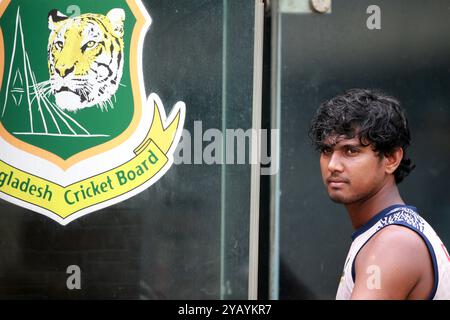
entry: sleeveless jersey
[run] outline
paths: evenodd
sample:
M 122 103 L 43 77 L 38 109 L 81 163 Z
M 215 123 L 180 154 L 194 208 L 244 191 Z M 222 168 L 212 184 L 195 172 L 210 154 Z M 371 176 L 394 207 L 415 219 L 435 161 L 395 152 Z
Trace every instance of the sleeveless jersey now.
M 417 212 L 415 207 L 404 205 L 394 205 L 385 209 L 379 213 L 352 235 L 353 240 L 345 263 L 343 272 L 335 299 L 339 300 L 350 299 L 354 287 L 355 271 L 355 258 L 364 245 L 379 231 L 385 227 L 391 225 L 402 225 L 414 231 L 421 236 L 428 248 L 431 257 L 434 270 L 434 285 L 431 293 L 429 299 L 440 300 L 445 299 L 450 300 L 450 257 L 446 248 L 438 236 L 432 228 Z

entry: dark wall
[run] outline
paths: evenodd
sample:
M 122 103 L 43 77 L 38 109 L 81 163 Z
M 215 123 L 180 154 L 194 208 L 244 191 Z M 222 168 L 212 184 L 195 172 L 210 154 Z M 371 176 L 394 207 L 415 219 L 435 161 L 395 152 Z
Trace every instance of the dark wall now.
M 46 217 L 0 200 L 0 298 L 104 299 L 191 299 L 246 298 L 248 281 L 248 250 L 250 175 L 250 165 L 229 166 L 198 164 L 175 164 L 158 182 L 142 193 L 122 203 L 82 217 L 66 226 L 61 226 Z M 146 0 L 145 4 L 153 20 L 144 42 L 144 77 L 147 94 L 154 92 L 159 95 L 168 113 L 177 101 L 184 101 L 187 108 L 185 126 L 193 136 L 194 121 L 202 121 L 203 131 L 209 128 L 223 130 L 227 127 L 247 129 L 251 127 L 253 68 L 253 40 L 254 2 L 207 0 Z M 78 265 L 81 269 L 81 290 L 68 290 L 66 286 L 68 265 Z M 225 104 L 222 95 L 228 96 Z M 224 33 L 229 41 L 224 43 Z
M 405 201 L 417 207 L 423 217 L 429 221 L 448 246 L 450 242 L 450 199 L 447 186 L 450 175 L 450 75 L 450 41 L 445 40 L 450 28 L 450 1 L 400 0 L 393 1 L 333 0 L 331 14 L 281 14 L 281 80 L 281 138 L 280 259 L 280 299 L 334 299 L 345 259 L 351 240 L 352 228 L 344 207 L 333 203 L 329 200 L 322 184 L 318 159 L 307 137 L 310 120 L 320 103 L 350 88 L 358 87 L 379 88 L 399 98 L 408 114 L 413 140 L 410 155 L 417 167 L 409 177 L 399 186 Z M 381 8 L 381 30 L 369 30 L 366 26 L 366 8 L 373 3 Z

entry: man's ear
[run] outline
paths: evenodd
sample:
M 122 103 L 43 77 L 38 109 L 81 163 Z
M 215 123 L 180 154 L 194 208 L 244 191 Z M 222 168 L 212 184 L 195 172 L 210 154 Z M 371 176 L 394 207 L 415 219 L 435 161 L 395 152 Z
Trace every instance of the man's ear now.
M 399 147 L 389 154 L 385 154 L 384 158 L 385 166 L 386 173 L 391 174 L 397 169 L 400 164 L 400 163 L 403 158 L 403 153 L 404 155 L 403 148 Z
M 56 23 L 64 20 L 68 18 L 68 17 L 56 9 L 53 9 L 49 12 L 48 17 L 48 28 L 53 31 L 54 31 L 56 27 Z

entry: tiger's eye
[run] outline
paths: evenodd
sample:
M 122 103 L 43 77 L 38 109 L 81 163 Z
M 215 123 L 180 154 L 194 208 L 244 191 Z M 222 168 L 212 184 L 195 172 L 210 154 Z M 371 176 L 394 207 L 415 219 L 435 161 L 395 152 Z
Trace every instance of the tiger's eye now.
M 87 48 L 91 48 L 95 46 L 96 42 L 94 41 L 90 41 L 88 42 L 87 43 Z

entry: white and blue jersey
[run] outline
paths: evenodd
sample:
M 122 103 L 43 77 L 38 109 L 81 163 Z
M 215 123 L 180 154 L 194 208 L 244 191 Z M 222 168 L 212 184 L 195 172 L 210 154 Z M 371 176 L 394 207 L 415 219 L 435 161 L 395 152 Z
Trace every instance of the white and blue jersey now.
M 385 209 L 375 216 L 352 235 L 353 241 L 346 259 L 343 272 L 337 293 L 336 299 L 340 300 L 345 299 L 350 299 L 354 287 L 355 271 L 355 258 L 364 245 L 379 231 L 385 227 L 391 225 L 399 225 L 404 226 L 414 231 L 421 236 L 428 248 L 431 257 L 434 270 L 434 285 L 431 293 L 429 299 L 440 300 L 450 300 L 450 258 L 449 253 L 440 239 L 433 229 L 417 212 L 415 207 L 403 205 L 394 205 Z

